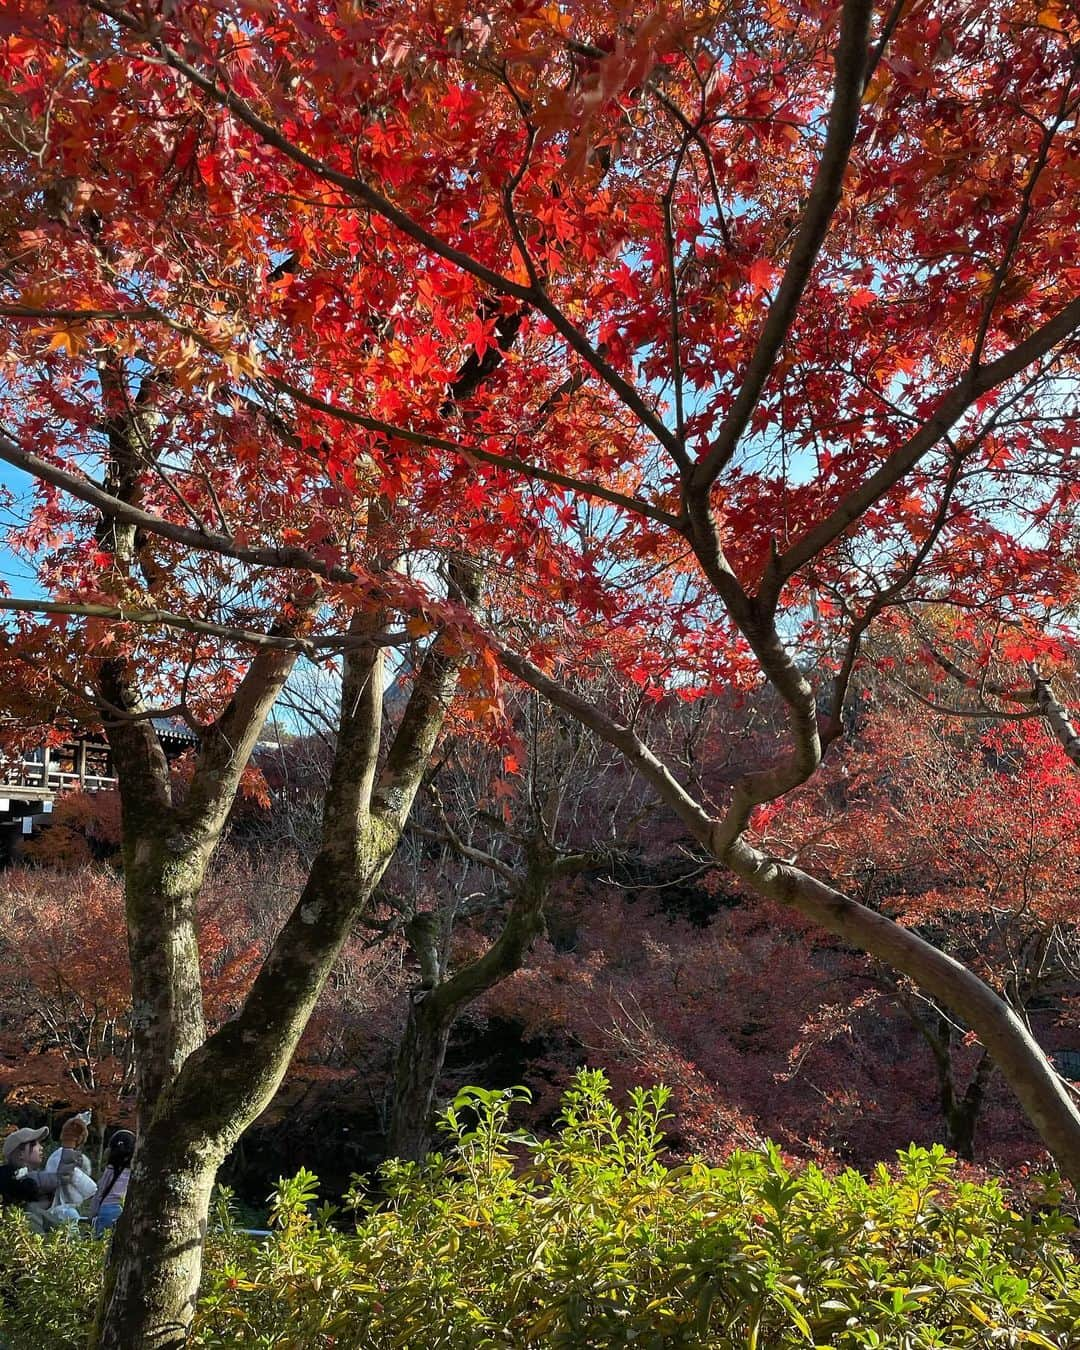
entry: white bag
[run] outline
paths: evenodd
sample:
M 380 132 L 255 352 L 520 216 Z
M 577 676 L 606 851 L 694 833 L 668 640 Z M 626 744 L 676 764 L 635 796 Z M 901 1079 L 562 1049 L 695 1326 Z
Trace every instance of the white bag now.
M 47 1212 L 50 1223 L 57 1226 L 69 1223 L 76 1223 L 80 1220 L 79 1206 L 96 1193 L 97 1188 L 96 1184 L 81 1167 L 76 1166 L 70 1177 L 63 1180 L 58 1184 L 52 1203 Z

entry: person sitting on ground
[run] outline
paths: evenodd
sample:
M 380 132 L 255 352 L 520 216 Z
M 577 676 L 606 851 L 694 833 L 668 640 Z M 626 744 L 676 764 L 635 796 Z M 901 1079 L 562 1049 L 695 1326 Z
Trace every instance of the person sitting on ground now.
M 130 1179 L 130 1165 L 135 1149 L 135 1135 L 129 1130 L 119 1130 L 114 1133 L 110 1142 L 107 1164 L 103 1172 L 89 1210 L 95 1236 L 99 1236 L 115 1226 L 119 1218 Z
M 53 1173 L 43 1170 L 43 1145 L 49 1134 L 48 1126 L 38 1129 L 24 1128 L 13 1131 L 4 1140 L 2 1146 L 3 1165 L 0 1165 L 0 1203 L 22 1205 L 30 1226 L 41 1233 L 48 1227 L 42 1202 L 51 1201 L 60 1185 L 70 1181 L 74 1173 L 74 1161 L 62 1159 Z

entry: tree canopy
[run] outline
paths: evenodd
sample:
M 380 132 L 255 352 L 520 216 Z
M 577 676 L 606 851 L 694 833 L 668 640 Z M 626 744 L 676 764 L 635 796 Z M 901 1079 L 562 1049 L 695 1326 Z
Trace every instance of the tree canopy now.
M 1067 750 L 1078 743 L 1050 682 L 1072 657 L 1076 577 L 1075 385 L 1080 299 L 1075 228 L 1078 23 L 1068 7 L 995 0 L 738 0 L 714 4 L 458 3 L 15 0 L 3 10 L 0 457 L 36 480 L 20 541 L 47 596 L 9 596 L 4 658 L 31 672 L 25 698 L 81 704 L 101 719 L 122 758 L 133 997 L 153 1009 L 143 1033 L 143 1102 L 176 1105 L 228 1048 L 236 1119 L 271 1091 L 334 955 L 392 852 L 450 703 L 504 742 L 509 776 L 517 759 L 500 687 L 522 681 L 621 751 L 707 852 L 753 887 L 912 977 L 975 1028 L 1065 1169 L 1080 1178 L 1080 1116 L 1020 1017 L 968 968 L 899 925 L 761 847 L 754 815 L 809 780 L 842 732 L 854 680 L 869 663 L 933 653 L 943 682 L 974 692 L 990 716 L 1021 704 L 1046 716 Z M 240 1015 L 203 1044 L 193 897 L 262 721 L 299 656 L 345 664 L 334 815 L 355 837 L 330 838 Z M 633 702 L 766 686 L 787 717 L 782 735 L 714 802 L 638 734 Z M 163 710 L 188 718 L 201 744 L 187 800 L 171 800 L 148 717 Z M 408 701 L 381 760 L 380 652 L 393 648 Z M 265 1037 L 241 1071 L 242 1037 Z M 341 875 L 356 881 L 353 909 L 341 899 Z M 155 835 L 147 801 L 173 822 Z M 932 636 L 951 614 L 945 651 Z

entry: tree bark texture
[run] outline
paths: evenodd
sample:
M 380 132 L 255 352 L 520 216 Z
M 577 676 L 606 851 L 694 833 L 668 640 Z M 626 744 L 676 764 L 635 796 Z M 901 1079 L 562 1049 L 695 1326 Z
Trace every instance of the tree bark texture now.
M 415 1161 L 421 1160 L 429 1150 L 432 1135 L 434 1108 L 437 1089 L 443 1070 L 450 1032 L 459 1010 L 446 1008 L 430 996 L 433 991 L 418 989 L 410 995 L 406 1021 L 397 1055 L 394 1086 L 394 1097 L 387 1146 L 388 1156 Z
M 197 1149 L 177 1145 L 160 1126 L 143 1136 L 135 1159 L 128 1196 L 113 1238 L 97 1325 L 90 1342 L 102 1350 L 180 1350 L 186 1343 L 201 1276 L 201 1252 L 206 1230 L 211 1190 L 223 1156 L 208 1146 Z
M 172 852 L 159 827 L 156 839 L 148 830 L 124 833 L 125 897 L 132 998 L 132 1032 L 136 1066 L 137 1101 L 140 1122 L 151 1119 L 155 1103 L 205 1037 L 196 906 L 209 859 L 208 851 L 197 847 L 186 852 Z
M 971 1078 L 962 1094 L 957 1093 L 951 1058 L 948 1076 L 942 1082 L 942 1107 L 946 1125 L 946 1145 L 965 1161 L 975 1161 L 975 1134 L 986 1091 L 993 1073 L 994 1066 L 989 1054 L 983 1053 Z
M 394 851 L 456 685 L 461 655 L 448 655 L 437 639 L 427 653 L 381 770 L 378 765 L 382 725 L 382 651 L 377 645 L 359 643 L 346 658 L 342 681 L 342 712 L 320 848 L 298 902 L 277 936 L 239 1013 L 193 1050 L 159 1093 L 140 1142 L 125 1211 L 114 1239 L 99 1320 L 91 1339 L 91 1350 L 167 1350 L 184 1345 L 196 1303 L 210 1191 L 220 1163 L 246 1127 L 266 1108 L 280 1083 L 326 979 L 356 919 L 364 911 Z M 357 637 L 382 623 L 381 614 L 353 620 Z M 460 586 L 467 602 L 475 600 L 480 577 L 467 575 Z M 212 808 L 198 817 L 220 828 L 225 816 Z

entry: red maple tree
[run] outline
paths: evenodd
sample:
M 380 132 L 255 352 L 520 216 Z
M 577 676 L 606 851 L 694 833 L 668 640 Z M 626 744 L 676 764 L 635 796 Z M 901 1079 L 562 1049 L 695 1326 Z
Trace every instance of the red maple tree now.
M 102 1345 L 161 1343 L 156 1327 L 183 1325 L 197 1263 L 176 1260 L 176 1230 L 196 1236 L 215 1158 L 277 1082 L 335 954 L 394 847 L 459 674 L 475 715 L 498 716 L 501 676 L 522 680 L 620 749 L 708 852 L 756 891 L 903 971 L 975 1028 L 1065 1170 L 1080 1178 L 1080 1117 L 1024 1023 L 976 975 L 900 926 L 753 843 L 750 816 L 807 781 L 842 733 L 851 677 L 892 608 L 953 603 L 980 611 L 1014 665 L 1071 648 L 1061 608 L 1075 597 L 1072 381 L 1080 320 L 1075 225 L 1076 20 L 1065 5 L 999 0 L 803 0 L 676 8 L 506 1 L 477 14 L 464 4 L 246 3 L 242 0 L 16 0 L 4 9 L 3 371 L 0 453 L 40 485 L 21 540 L 50 598 L 10 597 L 9 643 L 27 656 L 41 686 L 91 706 L 108 730 L 121 781 L 140 1091 L 150 1124 L 117 1243 Z M 238 1016 L 206 1041 L 197 970 L 196 893 L 259 727 L 299 654 L 344 653 L 342 716 L 322 854 Z M 640 736 L 618 701 L 582 696 L 581 680 L 612 668 L 645 698 L 764 683 L 787 718 L 779 742 L 713 803 Z M 200 735 L 199 765 L 184 803 L 171 800 L 148 711 L 178 708 Z M 407 648 L 421 673 L 379 767 L 381 644 Z M 198 1203 L 172 1213 L 156 1167 L 190 1176 Z M 1037 670 L 1007 689 L 1055 717 Z

